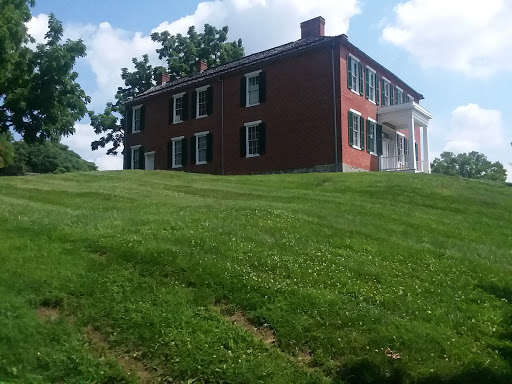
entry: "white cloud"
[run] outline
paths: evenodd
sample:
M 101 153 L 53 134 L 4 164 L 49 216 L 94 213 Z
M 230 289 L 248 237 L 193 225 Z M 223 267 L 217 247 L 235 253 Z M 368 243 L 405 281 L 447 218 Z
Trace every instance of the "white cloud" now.
M 485 109 L 475 104 L 469 104 L 467 105 L 458 107 L 452 112 L 451 117 L 450 128 L 446 136 L 446 140 L 445 150 L 456 152 L 485 151 L 493 151 L 508 144 L 505 134 L 502 112 L 498 110 Z
M 49 15 L 45 14 L 40 14 L 33 17 L 26 25 L 29 33 L 36 41 L 36 43 L 42 43 L 46 34 L 48 30 L 48 25 Z
M 171 33 L 185 33 L 190 25 L 195 25 L 199 30 L 206 23 L 221 27 L 227 24 L 230 28 L 230 39 L 242 38 L 247 53 L 253 53 L 295 40 L 300 39 L 300 22 L 322 15 L 326 20 L 326 35 L 337 35 L 348 31 L 350 19 L 361 12 L 357 0 L 322 0 L 314 1 L 292 0 L 225 0 L 203 2 L 198 5 L 194 14 L 186 16 L 176 21 L 164 21 L 152 31 L 160 32 L 167 30 Z
M 483 108 L 475 104 L 470 104 L 457 107 L 451 114 L 451 118 L 444 135 L 444 144 L 443 151 L 449 151 L 457 153 L 476 151 L 483 153 L 492 161 L 500 161 L 507 169 L 508 181 L 512 181 L 512 166 L 510 165 L 512 149 L 510 145 L 512 138 L 512 133 L 505 130 L 505 125 L 502 111 Z M 442 131 L 438 130 L 437 134 L 442 136 Z M 431 160 L 435 158 L 431 152 Z
M 123 160 L 121 155 L 117 156 L 112 156 L 106 155 L 106 149 L 100 149 L 96 151 L 92 151 L 90 146 L 92 141 L 97 140 L 98 136 L 94 132 L 93 128 L 88 124 L 77 123 L 75 126 L 76 133 L 70 136 L 62 138 L 61 142 L 69 147 L 87 161 L 92 161 L 98 166 L 99 170 L 114 170 L 123 168 Z
M 475 0 L 410 0 L 399 4 L 394 9 L 395 21 L 384 28 L 382 34 L 384 40 L 403 48 L 416 58 L 421 65 L 427 68 L 441 68 L 460 72 L 472 77 L 489 77 L 500 71 L 512 71 L 512 2 L 508 0 L 489 0 L 485 1 Z

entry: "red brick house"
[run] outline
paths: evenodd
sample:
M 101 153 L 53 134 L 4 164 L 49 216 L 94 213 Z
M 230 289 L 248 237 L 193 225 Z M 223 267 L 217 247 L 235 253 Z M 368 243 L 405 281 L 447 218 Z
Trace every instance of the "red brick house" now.
M 245 57 L 236 61 L 208 69 L 202 62 L 197 74 L 172 81 L 164 74 L 158 85 L 127 102 L 124 169 L 169 169 L 216 174 L 244 174 L 280 172 L 401 170 L 430 172 L 427 127 L 432 115 L 418 104 L 424 97 L 391 72 L 349 42 L 346 35 L 331 37 L 324 36 L 325 19 L 320 17 L 301 23 L 302 36 L 300 40 Z

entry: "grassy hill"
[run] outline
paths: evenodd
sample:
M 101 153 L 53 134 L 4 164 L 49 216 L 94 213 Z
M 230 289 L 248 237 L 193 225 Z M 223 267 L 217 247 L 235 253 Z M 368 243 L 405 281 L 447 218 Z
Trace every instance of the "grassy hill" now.
M 165 172 L 124 171 L 0 179 L 0 382 L 41 383 L 69 382 L 126 383 L 137 382 L 206 383 L 511 383 L 512 374 L 512 188 L 442 176 L 382 173 L 352 174 L 324 174 L 223 177 Z

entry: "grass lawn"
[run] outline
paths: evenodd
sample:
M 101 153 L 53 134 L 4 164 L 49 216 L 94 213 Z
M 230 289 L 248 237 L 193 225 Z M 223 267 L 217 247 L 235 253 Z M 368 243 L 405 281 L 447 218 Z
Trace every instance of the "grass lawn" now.
M 167 172 L 124 171 L 41 176 L 0 179 L 0 382 L 17 383 L 311 383 L 512 383 L 512 188 L 452 177 L 390 173 L 284 175 L 225 177 Z

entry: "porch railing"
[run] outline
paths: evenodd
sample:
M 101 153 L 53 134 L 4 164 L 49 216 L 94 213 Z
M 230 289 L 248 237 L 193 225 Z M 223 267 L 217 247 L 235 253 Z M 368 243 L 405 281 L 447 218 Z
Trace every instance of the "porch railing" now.
M 399 156 L 391 156 L 387 157 L 381 156 L 380 159 L 380 168 L 382 171 L 393 170 L 410 170 L 409 165 L 407 155 L 401 155 Z

